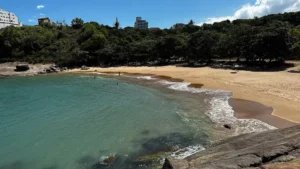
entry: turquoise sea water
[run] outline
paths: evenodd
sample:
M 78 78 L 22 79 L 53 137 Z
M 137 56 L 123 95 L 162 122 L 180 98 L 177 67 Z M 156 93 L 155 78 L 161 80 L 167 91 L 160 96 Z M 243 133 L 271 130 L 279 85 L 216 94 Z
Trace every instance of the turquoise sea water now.
M 5 78 L 0 79 L 0 169 L 74 169 L 89 168 L 106 156 L 114 155 L 118 156 L 118 164 L 113 168 L 137 168 L 132 163 L 138 156 L 155 152 L 174 146 L 184 147 L 201 144 L 206 144 L 210 141 L 207 135 L 201 128 L 201 124 L 205 125 L 210 122 L 203 122 L 205 118 L 195 122 L 184 115 L 193 105 L 187 106 L 184 97 L 170 92 L 163 92 L 156 88 L 151 88 L 112 78 L 96 77 L 85 75 L 51 75 L 47 76 Z M 190 103 L 197 107 L 200 102 Z

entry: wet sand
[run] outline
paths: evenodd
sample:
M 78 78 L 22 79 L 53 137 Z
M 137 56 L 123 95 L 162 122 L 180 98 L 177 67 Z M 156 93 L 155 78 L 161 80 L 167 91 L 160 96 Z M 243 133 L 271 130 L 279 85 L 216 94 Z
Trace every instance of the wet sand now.
M 233 108 L 235 116 L 240 119 L 256 119 L 264 122 L 277 128 L 285 128 L 297 125 L 298 124 L 293 122 L 277 117 L 272 115 L 273 111 L 273 107 L 268 107 L 262 104 L 257 102 L 240 99 L 236 99 L 232 98 L 229 101 L 230 106 Z

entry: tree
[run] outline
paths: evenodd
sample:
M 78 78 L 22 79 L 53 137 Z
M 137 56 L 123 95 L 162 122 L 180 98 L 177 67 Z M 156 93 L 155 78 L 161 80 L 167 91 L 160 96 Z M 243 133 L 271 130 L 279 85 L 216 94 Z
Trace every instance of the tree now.
M 194 25 L 196 23 L 192 20 L 190 20 L 188 24 L 189 25 Z
M 191 34 L 189 38 L 188 43 L 189 52 L 188 59 L 193 62 L 202 61 L 210 61 L 215 54 L 215 46 L 219 39 L 219 35 L 215 32 L 213 31 L 209 31 L 199 30 L 198 32 Z
M 167 35 L 167 36 L 162 38 L 156 43 L 155 48 L 155 52 L 157 57 L 163 62 L 167 62 L 173 57 L 178 57 L 178 55 L 183 53 L 183 50 L 185 50 L 185 43 L 184 39 L 178 36 L 172 35 Z
M 78 29 L 82 28 L 83 24 L 84 26 L 84 21 L 80 18 L 76 18 L 72 20 L 71 24 L 74 29 Z
M 116 20 L 114 24 L 114 28 L 119 29 L 120 24 L 118 20 L 118 18 L 116 18 Z

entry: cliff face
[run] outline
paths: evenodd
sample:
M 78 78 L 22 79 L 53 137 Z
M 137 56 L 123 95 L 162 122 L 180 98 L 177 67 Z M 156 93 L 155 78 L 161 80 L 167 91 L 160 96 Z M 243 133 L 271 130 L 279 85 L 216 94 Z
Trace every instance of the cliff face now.
M 254 168 L 279 168 L 283 167 L 294 168 L 300 168 L 300 160 L 296 158 L 300 158 L 300 125 L 289 128 L 270 131 L 259 133 L 255 133 L 237 136 L 213 145 L 206 150 L 182 160 L 167 159 L 164 165 L 164 169 L 194 169 L 198 168 L 205 169 L 231 169 Z

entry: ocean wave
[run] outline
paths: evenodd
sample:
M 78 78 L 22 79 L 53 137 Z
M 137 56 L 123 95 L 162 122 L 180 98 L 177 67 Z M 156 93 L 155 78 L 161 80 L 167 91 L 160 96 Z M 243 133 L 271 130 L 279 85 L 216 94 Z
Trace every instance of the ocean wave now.
M 178 91 L 182 91 L 187 92 L 198 94 L 202 93 L 212 95 L 212 99 L 205 99 L 211 106 L 210 110 L 205 113 L 213 122 L 220 125 L 229 124 L 233 127 L 234 135 L 244 134 L 249 133 L 255 132 L 259 132 L 276 129 L 276 128 L 261 121 L 256 119 L 239 119 L 234 116 L 234 112 L 228 101 L 231 96 L 232 96 L 232 92 L 224 90 L 216 89 L 210 89 L 200 88 L 188 87 L 192 83 L 184 82 L 173 82 L 165 80 L 160 80 L 156 82 L 166 86 L 170 89 Z M 125 76 L 128 77 L 140 79 L 147 80 L 156 80 L 151 76 Z M 92 72 L 95 74 L 104 74 L 106 73 Z M 183 119 L 184 121 L 188 121 L 188 119 Z M 120 75 L 118 74 L 109 74 L 112 75 Z
M 132 76 L 130 77 L 134 77 L 138 79 L 151 80 L 152 80 L 156 79 L 151 76 Z
M 106 73 L 95 72 L 91 72 L 88 74 L 97 74 L 102 75 L 100 74 L 104 74 Z
M 171 153 L 170 156 L 171 156 L 176 159 L 185 159 L 185 158 L 190 156 L 201 151 L 202 151 L 206 149 L 201 145 L 193 145 L 195 146 L 191 146 L 183 148 Z
M 229 124 L 233 127 L 234 133 L 234 135 L 247 134 L 245 133 L 259 132 L 276 129 L 276 127 L 274 127 L 268 124 L 256 119 L 239 119 L 234 116 L 234 112 L 228 101 L 230 97 L 228 96 L 226 97 L 213 97 L 210 101 L 209 103 L 211 104 L 211 109 L 206 112 L 206 113 L 214 123 L 221 124 Z
M 224 95 L 228 95 L 232 92 L 230 92 L 224 90 L 220 90 L 200 88 L 189 87 L 189 85 L 192 83 L 184 82 L 172 82 L 164 80 L 162 80 L 157 82 L 160 83 L 160 84 L 168 86 L 168 88 L 173 90 L 182 91 L 193 93 L 198 93 L 213 94 Z
M 179 91 L 183 91 L 197 94 L 202 93 L 208 94 L 213 96 L 212 99 L 205 99 L 211 106 L 210 110 L 209 110 L 204 114 L 208 115 L 213 122 L 220 125 L 229 124 L 234 127 L 234 135 L 247 134 L 245 133 L 259 132 L 276 129 L 276 127 L 270 125 L 259 120 L 255 119 L 239 119 L 234 116 L 234 112 L 232 108 L 229 104 L 229 99 L 232 95 L 232 92 L 227 91 L 223 90 L 219 90 L 200 88 L 188 87 L 192 83 L 184 82 L 172 82 L 164 80 L 159 81 L 159 83 L 166 86 L 170 89 Z

